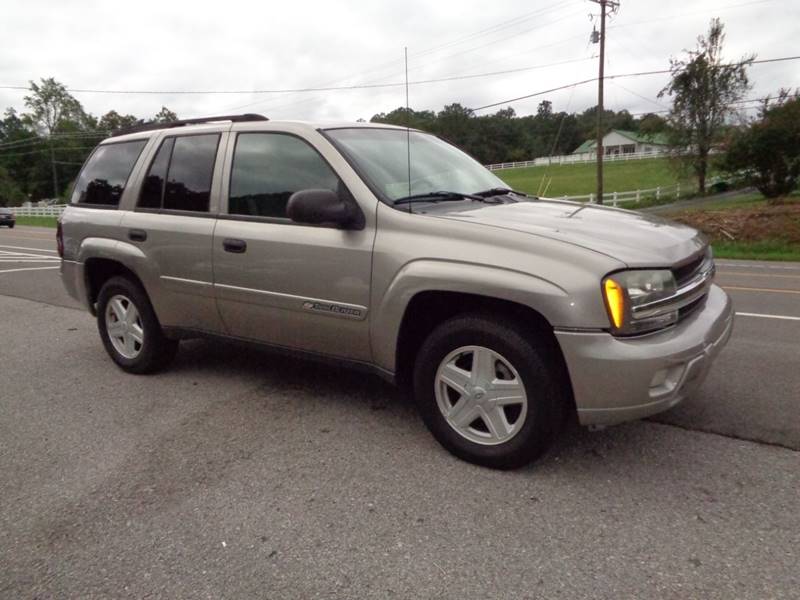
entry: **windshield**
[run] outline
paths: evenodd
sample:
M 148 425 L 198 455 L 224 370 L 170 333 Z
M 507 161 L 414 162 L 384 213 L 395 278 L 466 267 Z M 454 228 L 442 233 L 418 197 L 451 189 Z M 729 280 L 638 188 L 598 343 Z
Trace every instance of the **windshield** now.
M 457 148 L 430 134 L 399 129 L 367 128 L 332 129 L 325 132 L 334 142 L 354 163 L 364 177 L 387 200 L 392 201 L 413 195 L 426 194 L 443 190 L 468 194 L 492 188 L 506 187 L 505 183 L 472 158 Z M 410 179 L 409 183 L 408 156 L 409 144 L 411 160 Z

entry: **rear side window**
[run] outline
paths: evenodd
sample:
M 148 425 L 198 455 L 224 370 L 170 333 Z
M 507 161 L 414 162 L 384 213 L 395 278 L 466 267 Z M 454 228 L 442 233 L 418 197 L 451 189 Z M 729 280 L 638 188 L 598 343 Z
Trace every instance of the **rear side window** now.
M 143 184 L 138 206 L 144 208 L 177 210 L 197 212 L 207 212 L 209 208 L 211 185 L 219 138 L 219 134 L 200 135 L 166 138 L 151 164 Z
M 296 191 L 308 189 L 328 189 L 338 193 L 346 193 L 332 169 L 308 143 L 293 136 L 276 133 L 244 133 L 238 135 L 233 160 L 229 199 L 229 214 L 286 218 L 286 207 L 289 197 Z
M 155 158 L 152 163 L 144 180 L 138 205 L 139 207 L 161 209 L 163 202 L 163 195 L 167 172 L 175 138 L 168 138 L 163 141 Z
M 129 176 L 135 163 L 148 140 L 135 140 L 137 141 L 115 143 L 98 146 L 82 170 L 74 188 L 71 200 L 72 204 L 83 204 L 113 206 L 118 206 Z

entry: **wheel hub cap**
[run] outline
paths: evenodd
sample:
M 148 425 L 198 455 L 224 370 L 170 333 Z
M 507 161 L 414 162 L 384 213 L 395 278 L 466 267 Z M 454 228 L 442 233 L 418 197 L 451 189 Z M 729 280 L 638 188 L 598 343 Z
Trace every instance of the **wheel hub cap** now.
M 139 355 L 143 347 L 144 335 L 143 325 L 139 311 L 133 302 L 127 297 L 123 295 L 114 295 L 106 305 L 105 318 L 106 331 L 113 347 L 119 354 L 128 359 L 134 359 Z
M 480 346 L 465 346 L 457 349 L 446 356 L 437 370 L 435 382 L 435 394 L 438 407 L 448 424 L 461 436 L 473 442 L 485 445 L 494 445 L 506 442 L 518 433 L 524 424 L 528 407 L 528 399 L 522 380 L 513 365 L 504 357 L 491 349 Z

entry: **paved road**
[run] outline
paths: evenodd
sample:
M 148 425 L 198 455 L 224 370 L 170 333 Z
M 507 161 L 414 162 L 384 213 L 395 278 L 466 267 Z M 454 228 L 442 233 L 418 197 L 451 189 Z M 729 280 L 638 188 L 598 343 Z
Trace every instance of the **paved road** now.
M 800 452 L 797 368 L 800 321 L 740 316 L 732 340 L 698 397 L 654 422 L 638 422 L 593 433 L 574 429 L 536 466 L 513 473 L 493 472 L 460 462 L 439 449 L 410 408 L 390 387 L 373 378 L 220 344 L 187 342 L 170 372 L 150 377 L 129 376 L 114 368 L 99 345 L 93 321 L 60 291 L 56 270 L 15 271 L 54 263 L 13 265 L 0 256 L 0 465 L 0 598 L 201 597 L 386 598 L 756 597 L 791 598 L 800 587 Z M 725 287 L 800 290 L 800 265 L 721 264 L 720 281 Z M 800 317 L 800 294 L 731 289 L 738 311 Z M 12 232 L 0 230 L 0 250 L 48 255 L 28 248 L 52 250 L 52 233 L 19 227 Z

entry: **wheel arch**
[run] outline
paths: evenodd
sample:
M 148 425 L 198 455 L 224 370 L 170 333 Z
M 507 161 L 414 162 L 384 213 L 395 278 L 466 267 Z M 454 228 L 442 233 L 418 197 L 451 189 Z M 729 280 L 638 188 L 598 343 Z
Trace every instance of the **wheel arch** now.
M 143 282 L 135 272 L 118 260 L 101 257 L 94 257 L 86 260 L 84 264 L 84 272 L 87 295 L 87 299 L 91 312 L 95 313 L 95 307 L 99 293 L 105 283 L 114 276 L 122 276 L 132 280 L 144 289 Z
M 90 311 L 94 314 L 98 294 L 104 283 L 113 276 L 125 276 L 137 283 L 148 293 L 144 278 L 138 273 L 137 265 L 145 264 L 146 258 L 143 252 L 138 248 L 129 244 L 106 238 L 86 238 L 81 244 L 78 256 L 79 262 L 83 264 L 84 280 L 87 301 Z

